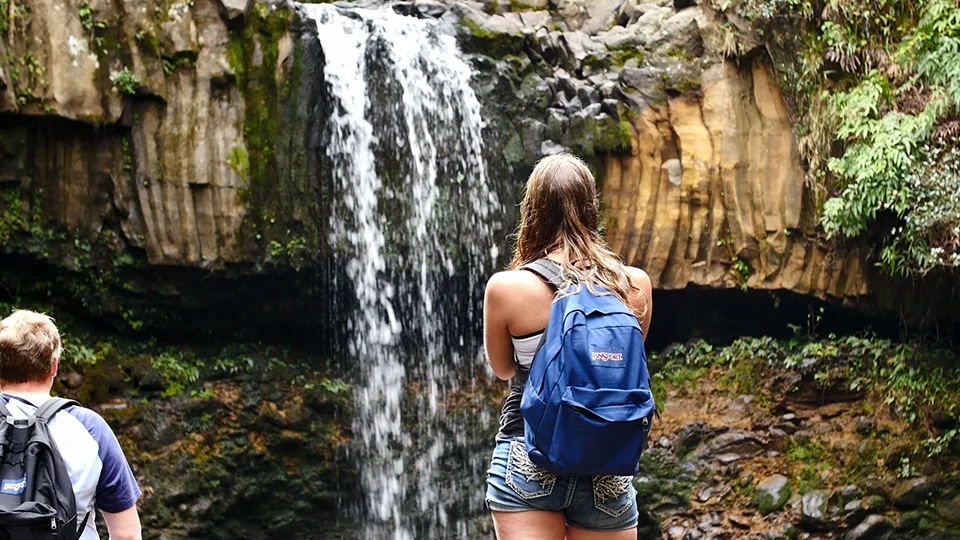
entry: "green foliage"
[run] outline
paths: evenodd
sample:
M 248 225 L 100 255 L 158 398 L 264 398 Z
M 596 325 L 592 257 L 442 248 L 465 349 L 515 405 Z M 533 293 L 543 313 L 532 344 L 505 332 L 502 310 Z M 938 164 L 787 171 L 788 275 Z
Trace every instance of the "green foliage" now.
M 95 28 L 95 22 L 93 14 L 93 11 L 88 2 L 82 1 L 78 9 L 78 13 L 81 23 L 85 30 L 92 33 Z
M 352 385 L 341 379 L 323 379 L 319 385 L 321 389 L 328 393 L 333 395 L 348 394 L 352 391 Z
M 121 70 L 111 75 L 111 81 L 115 90 L 130 95 L 135 95 L 140 82 L 134 73 L 128 68 L 125 65 Z
M 192 55 L 183 54 L 171 57 L 165 56 L 162 57 L 162 67 L 165 75 L 170 76 L 179 69 L 194 65 L 194 60 Z
M 182 394 L 187 386 L 198 381 L 200 378 L 203 362 L 198 360 L 194 357 L 180 351 L 163 351 L 152 358 L 152 365 L 167 382 L 167 389 L 163 391 L 163 395 L 167 397 Z
M 14 189 L 0 191 L 0 247 L 6 245 L 11 235 L 25 228 L 25 223 L 22 216 L 22 206 L 21 195 L 19 185 Z
M 726 347 L 714 347 L 702 341 L 678 346 L 663 355 L 650 354 L 649 362 L 653 376 L 654 396 L 662 405 L 668 384 L 681 388 L 695 387 L 695 382 L 713 368 L 719 368 L 718 385 L 735 393 L 755 395 L 761 405 L 772 403 L 768 381 L 774 370 L 793 370 L 824 388 L 840 384 L 853 392 L 870 391 L 881 397 L 898 417 L 919 429 L 929 428 L 929 417 L 935 412 L 946 415 L 960 424 L 960 368 L 953 351 L 928 347 L 917 343 L 896 343 L 868 335 L 857 336 L 779 340 L 768 337 L 739 339 Z M 952 449 L 959 449 L 960 435 L 955 428 L 938 433 L 930 431 L 922 446 L 932 455 Z M 791 448 L 788 458 L 795 462 L 816 461 L 823 450 L 804 442 Z
M 951 0 L 864 0 L 815 2 L 806 0 L 746 0 L 737 8 L 740 15 L 764 23 L 778 52 L 780 75 L 800 123 L 800 150 L 808 162 L 819 205 L 821 225 L 829 237 L 865 237 L 879 240 L 879 263 L 892 274 L 905 275 L 946 268 L 960 268 L 960 221 L 955 194 L 960 186 L 960 167 L 955 156 L 960 125 L 956 118 L 960 108 L 960 7 Z
M 751 274 L 751 269 L 748 263 L 744 260 L 738 257 L 733 257 L 733 268 L 737 274 L 741 289 L 745 292 L 747 291 L 747 282 Z

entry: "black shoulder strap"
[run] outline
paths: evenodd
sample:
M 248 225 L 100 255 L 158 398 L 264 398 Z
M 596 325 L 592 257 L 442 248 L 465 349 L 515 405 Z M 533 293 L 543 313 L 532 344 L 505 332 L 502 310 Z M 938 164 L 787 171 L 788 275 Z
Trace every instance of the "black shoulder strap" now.
M 77 530 L 79 534 L 79 536 L 82 536 L 87 523 L 91 513 L 94 511 L 92 510 L 86 513 L 84 517 Z
M 52 397 L 46 401 L 39 407 L 34 415 L 35 418 L 48 422 L 61 410 L 72 405 L 79 406 L 79 403 L 73 400 L 56 397 Z
M 553 286 L 557 290 L 561 290 L 567 281 L 563 273 L 559 264 L 549 259 L 544 258 L 525 265 L 521 269 L 529 271 L 537 275 L 542 279 Z

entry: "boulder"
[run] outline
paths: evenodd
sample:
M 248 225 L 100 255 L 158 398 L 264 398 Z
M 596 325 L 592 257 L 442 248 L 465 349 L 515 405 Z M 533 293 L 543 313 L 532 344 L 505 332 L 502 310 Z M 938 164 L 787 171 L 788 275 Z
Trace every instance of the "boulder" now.
M 704 55 L 704 44 L 697 21 L 698 9 L 685 9 L 677 13 L 663 22 L 650 41 L 651 45 L 664 49 L 673 56 L 679 56 L 685 58 L 694 58 Z
M 828 492 L 821 490 L 817 490 L 806 493 L 802 498 L 801 509 L 801 524 L 809 529 L 816 530 L 820 530 L 826 527 L 827 523 L 826 517 L 828 501 L 830 497 Z
M 763 479 L 756 485 L 752 503 L 755 507 L 763 513 L 769 513 L 782 509 L 791 495 L 792 491 L 789 480 L 785 475 L 777 474 Z
M 876 540 L 888 538 L 892 531 L 892 526 L 888 520 L 881 515 L 874 514 L 869 516 L 861 523 L 844 536 L 845 540 Z
M 681 458 L 693 451 L 704 441 L 719 434 L 726 432 L 728 428 L 721 426 L 713 426 L 703 422 L 697 422 L 685 425 L 679 429 L 675 442 L 676 454 Z
M 845 523 L 847 527 L 854 527 L 859 524 L 870 514 L 871 510 L 865 507 L 863 503 L 860 499 L 855 499 L 845 504 L 843 508 L 843 515 Z
M 551 140 L 547 140 L 542 142 L 540 150 L 540 154 L 543 156 L 553 155 L 561 153 L 565 151 L 565 148 L 559 144 Z
M 730 431 L 719 435 L 702 445 L 694 452 L 693 458 L 717 460 L 725 463 L 751 457 L 758 456 L 764 452 L 766 445 L 766 441 L 761 439 L 756 435 L 750 432 L 738 431 Z M 662 166 L 671 184 L 679 187 L 682 168 L 678 159 L 666 161 Z
M 903 509 L 915 508 L 921 505 L 934 490 L 934 485 L 927 477 L 917 477 L 906 480 L 902 483 L 898 487 L 894 495 L 894 505 Z
M 936 503 L 936 513 L 943 519 L 955 523 L 960 523 L 960 495 L 951 498 L 941 500 Z
M 619 18 L 622 8 L 628 0 L 591 0 L 585 7 L 585 19 L 580 29 L 584 33 L 592 35 L 609 28 L 616 24 Z

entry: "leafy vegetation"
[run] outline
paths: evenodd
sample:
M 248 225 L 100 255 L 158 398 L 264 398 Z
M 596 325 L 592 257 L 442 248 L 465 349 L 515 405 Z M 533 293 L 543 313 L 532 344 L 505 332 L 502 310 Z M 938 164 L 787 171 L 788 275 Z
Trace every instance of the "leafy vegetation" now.
M 112 74 L 111 79 L 114 89 L 120 92 L 131 95 L 136 94 L 140 81 L 130 69 L 124 66 L 121 70 Z
M 823 389 L 839 387 L 851 392 L 868 391 L 879 397 L 899 419 L 930 434 L 922 443 L 930 455 L 960 448 L 960 382 L 960 369 L 953 351 L 928 347 L 917 343 L 897 343 L 870 335 L 819 339 L 796 337 L 784 341 L 768 337 L 739 339 L 727 347 L 715 347 L 703 341 L 678 346 L 661 355 L 651 354 L 649 361 L 653 375 L 654 396 L 661 404 L 666 400 L 666 384 L 683 389 L 696 384 L 696 380 L 718 367 L 717 384 L 739 394 L 756 394 L 759 404 L 770 403 L 770 372 L 784 370 L 797 372 Z M 950 419 L 951 428 L 938 430 L 931 427 L 935 415 Z M 810 448 L 794 449 L 795 456 L 806 455 Z
M 83 401 L 93 403 L 104 400 L 117 393 L 132 392 L 142 395 L 151 394 L 160 397 L 171 397 L 189 394 L 196 396 L 203 392 L 204 382 L 228 376 L 296 372 L 302 375 L 307 372 L 315 382 L 310 384 L 333 396 L 352 392 L 352 384 L 337 376 L 337 370 L 326 364 L 319 366 L 314 358 L 287 349 L 256 344 L 233 343 L 222 346 L 174 346 L 162 344 L 152 338 L 135 340 L 93 332 L 67 315 L 58 315 L 56 319 L 63 341 L 63 354 L 61 360 L 61 373 L 77 372 L 84 375 L 85 383 L 78 391 Z M 18 307 L 6 302 L 0 302 L 0 318 L 5 317 Z M 57 315 L 60 311 L 48 306 L 30 306 L 31 309 Z
M 721 12 L 734 13 L 758 23 L 773 47 L 782 82 L 790 97 L 801 137 L 799 147 L 810 168 L 809 182 L 815 189 L 820 223 L 828 237 L 864 238 L 879 242 L 878 262 L 890 272 L 899 276 L 960 267 L 960 171 L 956 138 L 960 133 L 960 7 L 951 0 L 746 0 L 739 2 L 725 0 L 713 3 Z

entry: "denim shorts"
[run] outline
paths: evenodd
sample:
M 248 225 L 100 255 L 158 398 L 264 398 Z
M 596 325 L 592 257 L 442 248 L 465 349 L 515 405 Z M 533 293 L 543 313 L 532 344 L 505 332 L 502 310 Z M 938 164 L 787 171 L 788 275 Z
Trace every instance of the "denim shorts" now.
M 490 510 L 504 512 L 519 512 L 533 510 L 563 512 L 568 525 L 592 531 L 618 531 L 636 527 L 638 519 L 635 490 L 631 476 L 558 476 L 536 465 L 530 460 L 523 440 L 513 439 L 498 441 L 494 451 L 491 466 L 487 474 L 486 504 Z

